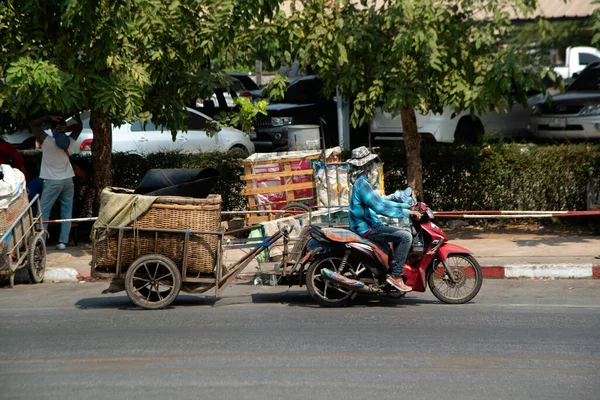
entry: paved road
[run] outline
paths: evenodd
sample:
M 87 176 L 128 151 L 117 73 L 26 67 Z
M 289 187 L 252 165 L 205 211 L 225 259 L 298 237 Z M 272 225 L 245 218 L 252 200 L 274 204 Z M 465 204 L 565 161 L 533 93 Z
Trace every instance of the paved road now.
M 463 399 L 596 399 L 600 385 L 600 280 L 560 280 L 552 281 L 501 280 L 487 281 L 474 303 L 455 307 L 438 303 L 430 294 L 410 294 L 399 300 L 360 299 L 354 307 L 339 309 L 316 308 L 304 290 L 238 285 L 226 291 L 227 297 L 215 302 L 209 297 L 181 295 L 171 310 L 137 311 L 123 294 L 100 295 L 107 283 L 44 285 L 25 285 L 12 289 L 0 289 L 0 383 L 2 399 L 154 399 L 158 398 L 279 399 L 362 399 L 368 398 Z

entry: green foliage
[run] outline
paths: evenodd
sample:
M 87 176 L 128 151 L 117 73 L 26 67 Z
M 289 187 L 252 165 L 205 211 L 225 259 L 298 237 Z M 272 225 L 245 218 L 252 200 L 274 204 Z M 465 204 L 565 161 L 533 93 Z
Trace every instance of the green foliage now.
M 592 22 L 593 37 L 592 38 L 592 44 L 597 47 L 600 47 L 600 0 L 595 0 L 591 3 L 597 6 L 597 7 L 592 14 L 591 18 Z
M 43 114 L 71 114 L 91 110 L 92 118 L 101 121 L 93 127 L 95 140 L 94 160 L 102 164 L 94 166 L 108 174 L 109 160 L 99 158 L 111 154 L 110 148 L 99 151 L 99 146 L 111 146 L 110 133 L 100 127 L 121 124 L 135 119 L 150 120 L 173 132 L 185 130 L 184 120 L 187 115 L 183 107 L 198 96 L 205 98 L 213 94 L 215 86 L 224 84 L 224 74 L 217 73 L 220 65 L 250 65 L 268 46 L 270 28 L 263 23 L 278 12 L 280 0 L 178 0 L 139 0 L 133 1 L 111 0 L 79 0 L 75 1 L 37 0 L 5 0 L 0 3 L 0 98 L 2 132 L 10 131 Z M 240 119 L 240 125 L 247 126 L 246 117 Z
M 588 182 L 600 176 L 600 144 L 558 145 L 504 144 L 480 146 L 432 145 L 423 145 L 423 176 L 425 188 L 424 194 L 426 202 L 437 210 L 586 210 L 586 189 Z M 384 163 L 386 191 L 406 186 L 405 163 L 405 151 L 403 147 L 385 147 L 378 151 Z
M 289 80 L 287 76 L 283 74 L 277 73 L 269 83 L 263 90 L 263 97 L 268 99 L 281 100 L 284 98 L 287 86 Z
M 266 100 L 261 100 L 253 102 L 245 97 L 239 97 L 235 99 L 235 103 L 238 107 L 237 111 L 233 111 L 229 113 L 220 113 L 216 118 L 220 124 L 236 128 L 244 132 L 249 133 L 254 131 L 254 121 L 258 115 L 267 115 L 266 109 L 268 104 Z M 218 130 L 216 126 L 211 129 L 206 131 L 212 137 Z
M 355 98 L 351 124 L 357 126 L 372 119 L 375 107 L 379 105 L 386 111 L 397 112 L 401 106 L 441 112 L 445 106 L 457 111 L 505 110 L 515 102 L 525 105 L 529 88 L 543 89 L 542 77 L 536 70 L 544 71 L 543 64 L 516 46 L 505 46 L 512 30 L 508 7 L 527 13 L 534 9 L 537 0 L 474 0 L 455 2 L 444 0 L 386 0 L 383 7 L 375 7 L 376 2 L 345 0 L 309 0 L 291 3 L 292 13 L 287 15 L 279 10 L 280 0 L 139 0 L 135 1 L 103 0 L 56 1 L 52 0 L 5 0 L 0 3 L 0 99 L 2 132 L 12 129 L 40 114 L 57 113 L 69 114 L 89 110 L 101 123 L 94 126 L 95 146 L 110 146 L 110 136 L 96 126 L 116 125 L 138 118 L 154 122 L 172 131 L 185 130 L 183 106 L 199 96 L 205 98 L 226 81 L 218 71 L 220 66 L 249 65 L 257 58 L 263 59 L 267 68 L 288 64 L 297 59 L 323 77 L 327 97 L 339 86 L 341 95 Z M 250 119 L 261 111 L 242 106 L 240 115 L 231 117 L 231 122 L 250 129 Z M 267 90 L 269 98 L 282 98 L 286 80 L 279 76 Z M 93 157 L 112 154 L 109 149 L 100 149 Z M 110 157 L 94 166 L 108 169 Z
M 563 53 L 568 46 L 583 45 L 592 45 L 589 36 L 585 34 L 585 30 L 590 29 L 590 22 L 586 20 L 578 21 L 550 21 L 542 17 L 537 17 L 534 21 L 525 23 L 521 25 L 516 26 L 511 39 L 511 43 L 516 44 L 529 49 L 539 51 L 546 51 L 555 49 Z
M 384 110 L 397 113 L 402 106 L 439 112 L 447 106 L 457 112 L 465 110 L 477 111 L 504 110 L 514 103 L 526 104 L 526 92 L 531 88 L 543 89 L 542 77 L 531 68 L 544 62 L 514 46 L 506 46 L 512 28 L 508 9 L 512 7 L 527 14 L 532 11 L 537 2 L 533 0 L 501 0 L 497 1 L 477 0 L 457 2 L 442 0 L 386 1 L 384 8 L 377 2 L 366 2 L 362 5 L 354 1 L 307 0 L 288 20 L 286 28 L 292 45 L 289 57 L 284 52 L 281 63 L 294 58 L 311 67 L 324 78 L 326 94 L 332 94 L 337 85 L 342 94 L 355 99 L 351 120 L 354 126 L 371 121 L 375 107 L 380 105 Z

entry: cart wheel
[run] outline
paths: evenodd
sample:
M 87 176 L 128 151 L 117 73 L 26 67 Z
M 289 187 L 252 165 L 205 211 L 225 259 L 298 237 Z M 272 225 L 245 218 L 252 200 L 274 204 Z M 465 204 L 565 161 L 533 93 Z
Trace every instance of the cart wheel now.
M 125 278 L 125 289 L 128 296 L 134 304 L 146 309 L 157 309 L 166 307 L 170 305 L 178 295 L 181 288 L 182 278 L 179 270 L 175 264 L 168 258 L 164 256 L 155 254 L 150 254 L 141 257 L 135 260 L 128 269 Z
M 31 282 L 35 283 L 39 283 L 43 282 L 46 265 L 46 246 L 42 233 L 39 233 L 30 240 L 28 251 L 28 271 Z
M 277 215 L 277 218 L 296 217 L 303 217 L 308 214 L 310 220 L 311 214 L 311 209 L 303 203 L 291 203 L 282 207 Z

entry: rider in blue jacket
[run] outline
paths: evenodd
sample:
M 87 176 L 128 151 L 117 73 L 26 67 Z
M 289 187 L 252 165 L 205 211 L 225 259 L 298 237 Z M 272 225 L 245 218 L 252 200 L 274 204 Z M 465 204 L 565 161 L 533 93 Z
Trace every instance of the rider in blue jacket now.
M 405 218 L 411 216 L 421 219 L 421 214 L 417 211 L 410 211 L 408 203 L 391 201 L 401 197 L 401 192 L 384 198 L 372 188 L 377 185 L 378 180 L 377 163 L 378 156 L 370 152 L 367 147 L 363 146 L 352 150 L 352 158 L 347 161 L 352 167 L 352 175 L 354 182 L 349 207 L 349 215 L 350 229 L 365 238 L 380 243 L 393 243 L 395 248 L 395 263 L 392 270 L 392 274 L 387 277 L 387 282 L 401 291 L 408 292 L 413 289 L 404 282 L 402 275 L 404 266 L 412 241 L 412 232 L 408 229 L 395 227 L 384 224 L 377 215 L 378 214 L 393 218 Z

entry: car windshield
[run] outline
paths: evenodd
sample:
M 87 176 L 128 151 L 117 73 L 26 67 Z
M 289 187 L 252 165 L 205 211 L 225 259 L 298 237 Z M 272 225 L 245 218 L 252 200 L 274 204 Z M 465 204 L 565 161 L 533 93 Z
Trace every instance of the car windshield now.
M 293 81 L 288 84 L 287 90 L 283 100 L 279 101 L 281 103 L 304 104 L 317 103 L 321 94 L 323 83 L 321 79 L 314 77 L 310 78 L 301 78 Z
M 232 78 L 232 83 L 230 86 L 234 91 L 238 93 L 243 91 L 246 90 L 244 86 L 241 81 L 235 78 Z
M 580 91 L 600 91 L 600 63 L 584 70 L 577 78 L 566 90 L 567 92 Z
M 248 76 L 236 76 L 237 79 L 240 80 L 246 90 L 258 90 L 259 86 Z

